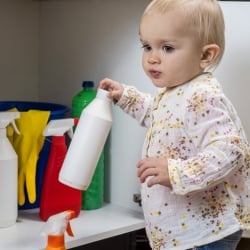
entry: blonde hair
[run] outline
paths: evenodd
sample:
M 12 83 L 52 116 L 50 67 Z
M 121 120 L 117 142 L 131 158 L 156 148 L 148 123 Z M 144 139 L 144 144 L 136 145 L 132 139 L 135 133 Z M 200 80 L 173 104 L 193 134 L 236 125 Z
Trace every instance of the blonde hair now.
M 219 63 L 224 53 L 225 45 L 225 27 L 223 14 L 220 6 L 217 0 L 152 0 L 146 8 L 144 12 L 143 16 L 149 12 L 155 10 L 159 11 L 162 13 L 166 13 L 166 12 L 177 8 L 183 11 L 184 15 L 186 16 L 190 23 L 193 27 L 199 38 L 201 45 L 202 46 L 210 44 L 217 44 L 220 48 L 220 52 L 219 54 L 210 67 L 216 67 Z

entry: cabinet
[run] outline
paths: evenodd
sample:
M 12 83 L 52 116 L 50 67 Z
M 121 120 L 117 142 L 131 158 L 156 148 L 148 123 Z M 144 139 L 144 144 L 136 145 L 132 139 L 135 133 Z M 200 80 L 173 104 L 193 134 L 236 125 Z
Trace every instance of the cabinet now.
M 118 249 L 121 250 L 136 250 L 135 237 L 135 232 L 132 232 L 128 233 L 116 236 L 102 240 L 82 246 L 77 247 L 72 249 L 73 250 L 101 250 L 105 249 L 114 250 Z
M 145 229 L 142 229 L 134 231 L 124 234 L 96 242 L 91 244 L 89 244 L 72 249 L 74 250 L 101 250 L 105 249 L 114 250 L 120 249 L 118 250 L 151 250 L 147 238 L 146 239 Z M 243 250 L 245 249 L 240 249 Z

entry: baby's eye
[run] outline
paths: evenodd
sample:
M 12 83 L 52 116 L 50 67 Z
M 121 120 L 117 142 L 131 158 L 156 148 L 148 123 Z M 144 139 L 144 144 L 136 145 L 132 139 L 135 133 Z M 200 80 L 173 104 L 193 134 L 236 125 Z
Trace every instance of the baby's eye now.
M 169 45 L 164 45 L 163 47 L 163 51 L 169 53 L 173 52 L 175 49 L 175 48 Z
M 150 51 L 151 49 L 151 47 L 149 45 L 145 44 L 143 45 L 142 46 L 143 50 L 146 52 Z

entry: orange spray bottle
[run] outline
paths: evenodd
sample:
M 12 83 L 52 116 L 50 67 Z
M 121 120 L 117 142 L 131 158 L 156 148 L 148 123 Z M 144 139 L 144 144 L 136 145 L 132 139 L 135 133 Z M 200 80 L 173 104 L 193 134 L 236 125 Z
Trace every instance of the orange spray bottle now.
M 74 236 L 70 225 L 70 220 L 74 218 L 76 213 L 72 210 L 68 210 L 63 212 L 50 216 L 42 229 L 41 234 L 47 236 L 48 238 L 47 245 L 45 249 L 46 250 L 66 250 L 65 241 L 65 231 L 67 232 L 69 236 Z

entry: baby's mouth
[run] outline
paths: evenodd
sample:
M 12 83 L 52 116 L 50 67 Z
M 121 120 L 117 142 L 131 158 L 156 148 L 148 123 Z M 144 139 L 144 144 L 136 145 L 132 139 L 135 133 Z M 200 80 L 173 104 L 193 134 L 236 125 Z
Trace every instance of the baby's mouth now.
M 159 78 L 161 74 L 161 72 L 156 70 L 149 70 L 150 75 L 154 78 Z

